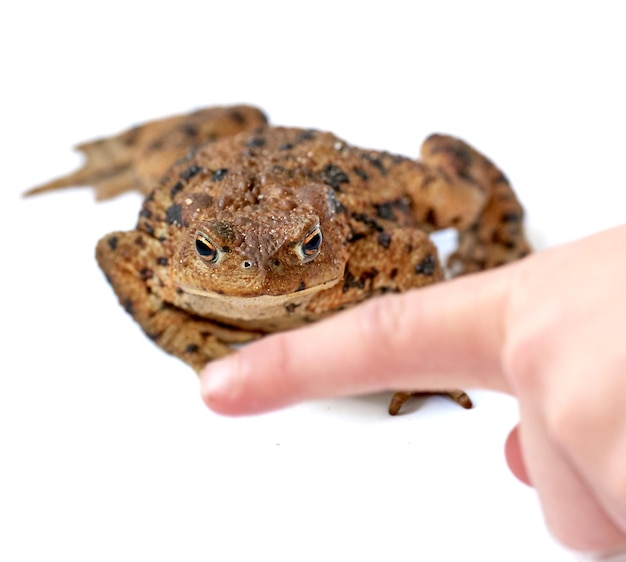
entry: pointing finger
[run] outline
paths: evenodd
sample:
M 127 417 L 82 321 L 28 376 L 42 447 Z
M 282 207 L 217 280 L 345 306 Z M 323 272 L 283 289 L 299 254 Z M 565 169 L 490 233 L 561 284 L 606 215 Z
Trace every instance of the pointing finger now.
M 509 387 L 502 375 L 500 354 L 508 286 L 515 269 L 514 265 L 402 294 L 377 298 L 331 318 L 302 329 L 266 337 L 223 359 L 209 364 L 201 375 L 202 394 L 207 405 L 216 411 L 230 415 L 257 413 L 285 406 L 299 401 L 391 390 L 440 390 L 477 387 L 506 391 Z

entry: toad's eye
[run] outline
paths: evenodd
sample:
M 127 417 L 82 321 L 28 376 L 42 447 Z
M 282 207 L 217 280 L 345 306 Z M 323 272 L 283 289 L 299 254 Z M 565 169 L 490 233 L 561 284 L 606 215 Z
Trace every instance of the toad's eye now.
M 319 226 L 317 226 L 307 234 L 298 246 L 298 252 L 302 260 L 306 262 L 313 260 L 318 255 L 320 251 L 322 240 L 322 234 Z
M 202 232 L 198 231 L 195 238 L 195 247 L 198 254 L 202 260 L 208 263 L 215 263 L 219 260 L 220 253 L 216 245 L 211 241 L 209 237 Z

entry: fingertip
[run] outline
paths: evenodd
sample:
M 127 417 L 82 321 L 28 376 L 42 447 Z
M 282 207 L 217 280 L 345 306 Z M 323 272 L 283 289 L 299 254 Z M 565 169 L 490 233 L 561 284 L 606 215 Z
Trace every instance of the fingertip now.
M 233 398 L 236 374 L 235 374 L 234 355 L 229 357 L 211 362 L 205 366 L 199 375 L 201 397 L 206 406 L 213 411 L 219 413 L 229 415 L 236 415 L 237 410 L 233 408 Z

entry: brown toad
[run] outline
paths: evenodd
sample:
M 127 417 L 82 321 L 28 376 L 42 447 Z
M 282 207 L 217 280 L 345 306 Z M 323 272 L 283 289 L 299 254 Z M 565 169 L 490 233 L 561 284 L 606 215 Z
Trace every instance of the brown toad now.
M 83 169 L 28 192 L 33 193 L 75 185 L 92 184 L 101 200 L 133 188 L 146 194 L 135 230 L 108 234 L 97 244 L 96 257 L 122 304 L 155 343 L 199 371 L 208 361 L 231 352 L 231 345 L 312 322 L 374 296 L 421 287 L 445 279 L 430 232 L 454 226 L 459 232 L 459 246 L 448 263 L 456 275 L 494 267 L 524 256 L 530 251 L 522 230 L 522 209 L 506 178 L 491 162 L 458 139 L 434 134 L 423 143 L 421 161 L 381 152 L 356 148 L 327 132 L 267 126 L 263 112 L 247 106 L 209 109 L 144 124 L 119 135 L 78 146 L 88 157 Z M 395 415 L 412 392 L 396 393 L 389 408 Z M 444 392 L 466 407 L 472 406 L 468 397 L 461 391 Z

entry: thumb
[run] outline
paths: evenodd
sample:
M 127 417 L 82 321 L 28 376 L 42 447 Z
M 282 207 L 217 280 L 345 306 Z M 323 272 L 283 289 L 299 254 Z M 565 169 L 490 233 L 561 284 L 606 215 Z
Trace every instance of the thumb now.
M 515 426 L 510 433 L 505 444 L 505 455 L 509 468 L 516 478 L 527 485 L 531 485 L 530 479 L 526 467 L 519 438 L 519 426 Z

